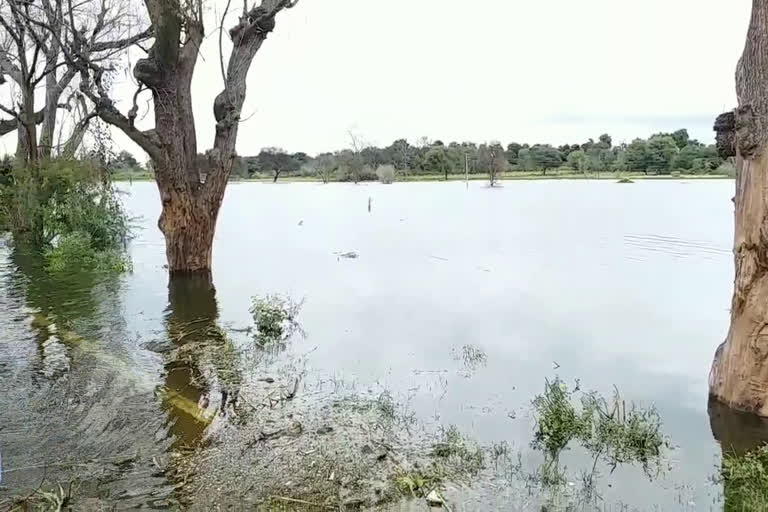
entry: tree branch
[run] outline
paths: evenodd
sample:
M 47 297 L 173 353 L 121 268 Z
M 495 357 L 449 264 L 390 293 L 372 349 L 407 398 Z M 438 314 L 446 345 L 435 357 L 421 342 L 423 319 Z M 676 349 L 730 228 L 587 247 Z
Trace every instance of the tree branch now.
M 154 36 L 154 28 L 151 26 L 139 33 L 127 38 L 112 41 L 96 42 L 89 48 L 93 52 L 99 52 L 107 50 L 119 50 L 124 49 L 141 42 Z
M 19 124 L 17 116 L 17 113 L 1 105 L 0 106 L 0 110 L 9 113 L 14 116 L 14 119 L 6 120 L 0 120 L 0 137 L 5 135 L 14 131 L 18 128 Z M 38 124 L 42 123 L 44 119 L 44 110 L 40 110 L 35 113 L 35 123 Z

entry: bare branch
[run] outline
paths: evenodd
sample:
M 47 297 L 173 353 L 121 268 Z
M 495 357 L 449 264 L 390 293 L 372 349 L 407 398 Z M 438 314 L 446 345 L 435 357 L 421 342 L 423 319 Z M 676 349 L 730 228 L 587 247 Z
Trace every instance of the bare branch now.
M 223 26 L 231 4 L 231 0 L 227 0 L 227 3 L 223 14 L 221 18 L 221 21 L 219 29 L 218 40 L 219 46 L 220 68 L 221 72 L 223 81 L 225 86 L 227 81 L 226 74 L 224 66 L 223 45 L 223 33 L 224 31 Z
M 122 50 L 146 40 L 154 36 L 154 30 L 152 25 L 143 31 L 130 37 L 113 41 L 99 42 L 93 44 L 90 49 L 93 52 L 99 52 L 107 50 Z

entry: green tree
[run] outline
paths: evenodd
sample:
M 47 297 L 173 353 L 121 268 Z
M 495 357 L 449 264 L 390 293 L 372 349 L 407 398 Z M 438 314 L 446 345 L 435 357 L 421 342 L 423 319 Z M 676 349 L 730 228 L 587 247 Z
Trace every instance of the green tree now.
M 534 171 L 536 168 L 536 163 L 534 160 L 532 152 L 530 148 L 523 147 L 519 150 L 518 155 L 518 161 L 517 166 L 518 170 L 523 171 Z
M 414 148 L 410 145 L 406 139 L 398 139 L 383 150 L 384 154 L 384 159 L 389 163 L 393 164 L 397 170 L 405 171 L 409 169 L 413 168 L 413 162 Z
M 580 172 L 585 173 L 588 168 L 588 161 L 587 154 L 583 150 L 579 149 L 569 153 L 567 157 L 567 163 L 571 168 Z
M 616 157 L 613 151 L 607 147 L 606 148 L 604 143 L 596 144 L 596 145 L 588 151 L 587 155 L 589 168 L 594 172 L 596 172 L 599 180 L 601 172 L 605 173 L 611 171 Z
M 648 144 L 644 139 L 637 138 L 631 142 L 627 148 L 625 159 L 628 171 L 648 173 L 649 165 L 649 155 Z
M 135 157 L 129 152 L 123 149 L 113 160 L 110 167 L 114 169 L 131 170 L 137 169 L 141 167 Z
M 518 154 L 523 145 L 516 143 L 512 142 L 507 145 L 506 154 L 507 160 L 510 165 L 517 165 L 518 159 Z
M 670 135 L 674 141 L 678 149 L 682 149 L 689 144 L 689 135 L 687 129 L 679 129 Z
M 699 147 L 690 145 L 685 145 L 674 158 L 672 164 L 672 168 L 682 170 L 688 170 L 692 169 L 696 160 L 700 158 L 700 152 Z
M 285 172 L 288 173 L 298 171 L 301 165 L 299 161 L 282 149 L 275 147 L 269 147 L 261 150 L 257 157 L 256 156 L 258 171 L 273 174 L 273 182 L 277 181 L 280 174 Z
M 660 174 L 668 174 L 671 170 L 671 165 L 673 160 L 679 151 L 674 139 L 670 136 L 666 135 L 653 135 L 648 142 L 648 170 L 654 171 Z
M 445 180 L 448 180 L 449 173 L 452 169 L 451 160 L 448 154 L 448 150 L 442 146 L 437 146 L 428 150 L 424 158 L 422 166 L 425 172 L 432 174 L 444 174 Z
M 604 148 L 609 149 L 612 147 L 612 137 L 608 134 L 606 133 L 599 136 L 599 142 Z
M 545 176 L 548 169 L 556 168 L 561 165 L 562 161 L 561 153 L 555 148 L 548 144 L 538 144 L 529 149 L 536 168 L 542 170 Z

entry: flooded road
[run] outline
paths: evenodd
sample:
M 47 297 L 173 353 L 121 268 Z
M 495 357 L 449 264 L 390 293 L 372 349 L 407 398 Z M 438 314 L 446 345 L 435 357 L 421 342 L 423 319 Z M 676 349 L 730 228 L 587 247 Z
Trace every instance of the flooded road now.
M 620 500 L 634 510 L 721 510 L 721 488 L 712 482 L 722 451 L 712 432 L 728 440 L 762 436 L 762 426 L 717 412 L 709 421 L 706 380 L 714 350 L 726 335 L 733 269 L 731 253 L 733 181 L 644 181 L 629 186 L 583 181 L 510 182 L 495 190 L 476 183 L 419 183 L 390 185 L 230 184 L 220 216 L 214 250 L 213 280 L 168 282 L 162 236 L 156 226 L 160 204 L 154 183 L 123 184 L 125 204 L 138 226 L 130 246 L 134 272 L 119 279 L 76 276 L 55 283 L 6 238 L 0 241 L 0 447 L 4 469 L 0 498 L 31 492 L 45 479 L 52 484 L 87 475 L 77 492 L 122 507 L 169 508 L 183 502 L 184 485 L 172 463 L 205 438 L 212 423 L 227 423 L 200 411 L 232 399 L 232 391 L 254 389 L 291 366 L 302 379 L 298 393 L 388 393 L 418 421 L 433 426 L 453 425 L 484 446 L 505 442 L 533 467 L 531 399 L 543 389 L 544 379 L 554 375 L 610 395 L 616 385 L 625 399 L 657 407 L 673 446 L 666 475 L 650 483 L 637 468 L 617 468 L 601 491 L 606 504 Z M 250 300 L 272 293 L 304 300 L 300 321 L 306 336 L 297 336 L 280 352 L 255 354 L 252 350 Z M 497 488 L 468 500 L 465 510 L 495 507 L 504 500 Z M 574 451 L 566 462 L 575 468 L 584 462 Z

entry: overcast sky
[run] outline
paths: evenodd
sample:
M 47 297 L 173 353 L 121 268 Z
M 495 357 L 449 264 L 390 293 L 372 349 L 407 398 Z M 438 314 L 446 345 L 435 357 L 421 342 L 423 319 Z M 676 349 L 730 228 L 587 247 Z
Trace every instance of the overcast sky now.
M 351 128 L 373 144 L 385 145 L 402 136 L 412 141 L 422 136 L 445 141 L 477 141 L 575 143 L 608 131 L 617 142 L 682 127 L 703 141 L 712 141 L 711 124 L 716 115 L 735 105 L 734 68 L 743 48 L 750 9 L 748 0 L 302 0 L 294 9 L 280 13 L 276 27 L 256 57 L 249 76 L 247 97 L 238 144 L 239 154 L 253 154 L 266 145 L 311 153 L 348 147 Z M 210 26 L 192 86 L 200 151 L 212 147 L 214 128 L 212 102 L 222 85 L 215 28 Z M 225 0 L 208 0 L 210 19 L 227 4 Z M 131 90 L 119 88 L 122 111 L 129 109 Z

